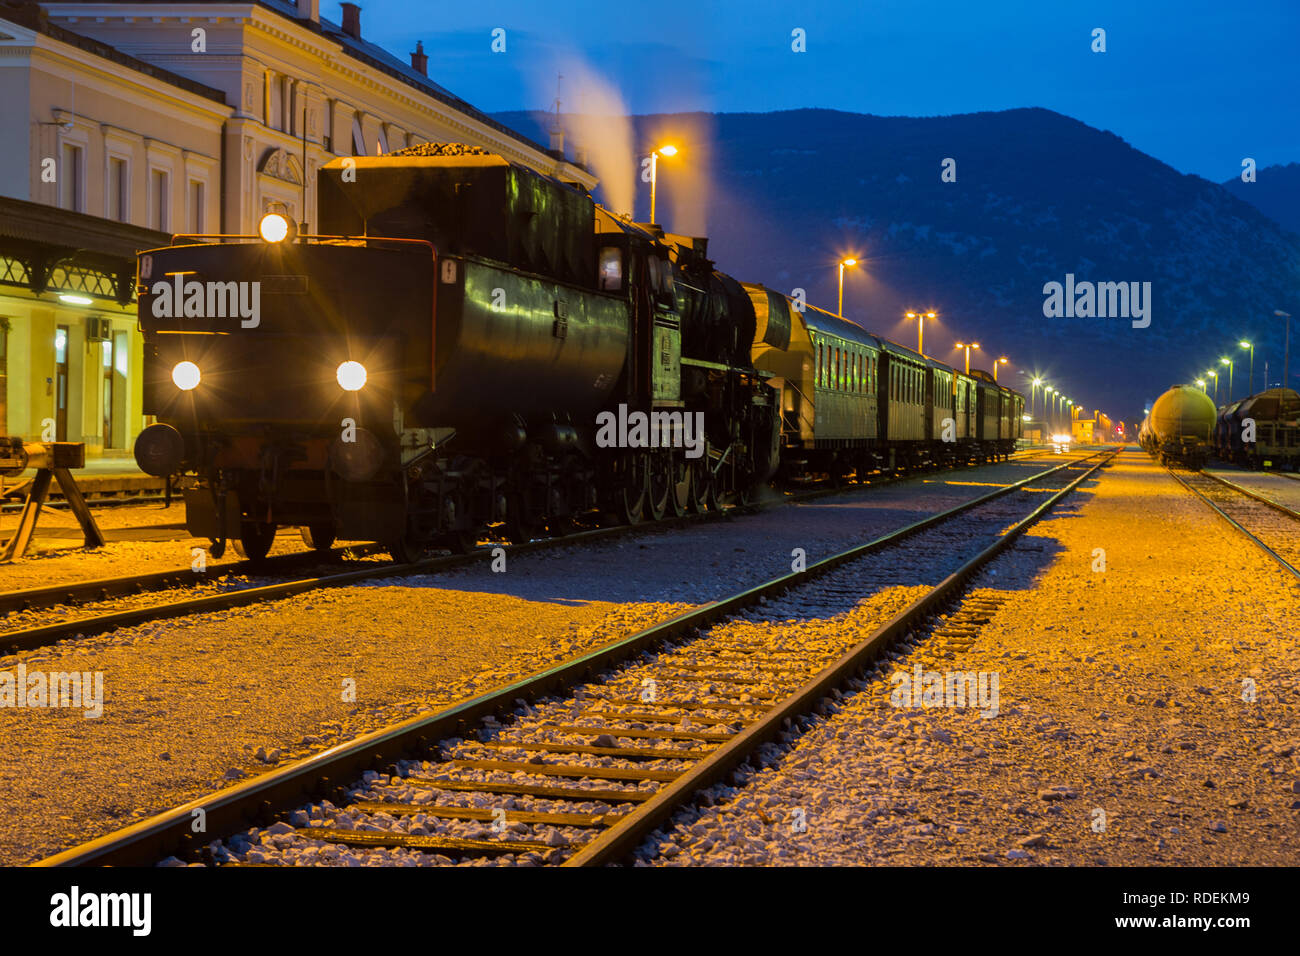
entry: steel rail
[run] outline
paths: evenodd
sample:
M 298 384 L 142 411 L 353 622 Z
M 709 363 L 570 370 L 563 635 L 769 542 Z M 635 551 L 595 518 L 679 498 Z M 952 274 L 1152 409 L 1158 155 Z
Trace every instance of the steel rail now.
M 1090 474 L 1118 453 L 1109 449 L 1067 461 L 810 565 L 805 571 L 789 573 L 678 615 L 670 619 L 432 715 L 412 718 L 196 800 L 32 864 L 41 866 L 148 865 L 172 855 L 190 856 L 200 846 L 256 824 L 270 824 L 274 814 L 294 808 L 314 798 L 334 798 L 345 792 L 344 784 L 361 776 L 365 771 L 385 767 L 408 756 L 425 755 L 438 740 L 466 734 L 485 717 L 509 714 L 518 699 L 533 700 L 575 684 L 646 649 L 704 627 L 863 556 L 888 548 L 962 513 L 1103 454 L 1109 456 L 1086 473 Z M 190 828 L 199 814 L 205 820 L 205 832 L 196 835 Z
M 363 556 L 381 551 L 380 545 L 363 543 L 353 546 L 334 548 L 325 553 L 299 552 L 269 557 L 259 564 L 245 560 L 209 565 L 207 571 L 195 571 L 191 568 L 176 568 L 144 574 L 86 580 L 0 592 L 0 615 L 26 611 L 41 610 L 64 604 L 80 604 L 117 597 L 127 597 L 178 586 L 192 585 L 219 580 L 237 574 L 259 574 L 304 564 L 325 564 L 350 556 Z
M 0 633 L 0 654 L 42 647 L 71 637 L 90 637 L 119 628 L 198 613 L 212 612 L 285 598 L 316 589 L 349 585 L 364 580 L 422 574 L 460 567 L 491 556 L 496 544 L 463 554 L 428 558 L 409 564 L 379 564 L 374 567 L 191 598 L 83 617 Z M 837 495 L 868 487 L 881 487 L 923 476 L 924 472 L 911 472 L 878 481 L 797 493 L 719 510 L 588 530 L 569 535 L 502 546 L 508 557 L 531 551 L 583 544 L 657 529 L 670 530 L 697 522 L 717 520 L 738 513 Z M 24 609 L 24 601 L 44 601 L 25 608 L 34 609 L 60 603 L 59 596 L 70 592 L 92 593 L 92 600 L 126 596 L 186 583 L 196 584 L 213 579 L 185 568 L 145 575 L 113 578 L 21 591 L 0 593 L 0 612 Z M 967 468 L 961 465 L 929 473 L 944 474 Z M 369 553 L 379 546 L 361 545 Z M 259 574 L 261 569 L 251 565 L 247 570 Z
M 1285 570 L 1300 580 L 1300 569 L 1293 565 L 1247 528 L 1232 517 L 1201 491 L 1172 469 L 1167 469 L 1170 475 L 1186 489 L 1195 495 L 1217 513 L 1221 518 L 1251 541 L 1272 558 Z M 1236 486 L 1226 482 L 1229 487 L 1236 488 Z
M 874 661 L 887 648 L 957 594 L 975 572 L 997 556 L 1060 501 L 1114 458 L 1117 451 L 1091 467 L 1045 500 L 1026 517 L 1000 535 L 994 542 L 839 658 L 713 752 L 658 791 L 650 799 L 616 821 L 561 865 L 568 867 L 600 866 L 615 863 L 629 855 L 639 843 L 696 793 L 724 780 L 760 746 L 778 739 L 789 719 L 808 713 L 827 694 Z
M 1254 499 L 1296 520 L 1300 520 L 1300 513 L 1269 498 L 1261 493 L 1248 489 L 1217 474 L 1202 470 L 1200 474 L 1232 489 L 1246 496 Z

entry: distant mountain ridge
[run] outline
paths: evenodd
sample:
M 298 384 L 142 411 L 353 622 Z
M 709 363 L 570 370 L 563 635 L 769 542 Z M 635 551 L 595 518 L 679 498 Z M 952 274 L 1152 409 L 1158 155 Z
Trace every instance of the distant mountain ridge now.
M 1257 169 L 1254 182 L 1243 182 L 1239 175 L 1222 183 L 1223 187 L 1238 197 L 1254 205 L 1263 213 L 1289 231 L 1300 234 L 1300 163 L 1292 163 L 1285 165 L 1275 165 Z
M 780 289 L 805 288 L 810 302 L 834 309 L 838 257 L 856 253 L 864 262 L 845 276 L 845 315 L 870 329 L 915 347 L 916 329 L 901 317 L 907 308 L 937 308 L 941 319 L 925 330 L 926 353 L 955 362 L 954 342 L 972 337 L 984 345 L 972 362 L 984 368 L 998 354 L 1011 358 L 1007 381 L 1024 384 L 1023 372 L 1040 372 L 1090 408 L 1098 405 L 1114 417 L 1132 421 L 1168 385 L 1189 380 L 1223 355 L 1240 356 L 1237 395 L 1246 393 L 1246 360 L 1236 344 L 1244 336 L 1256 340 L 1256 388 L 1267 359 L 1273 382 L 1281 378 L 1282 327 L 1271 313 L 1279 307 L 1300 317 L 1300 239 L 1222 185 L 1176 171 L 1113 135 L 1043 108 L 924 118 L 886 117 L 814 109 L 769 113 L 634 117 L 640 143 L 676 126 L 711 128 L 708 144 L 695 144 L 708 163 L 711 188 L 702 191 L 712 255 L 726 272 Z M 1124 318 L 1045 318 L 1044 287 L 1069 275 L 1081 282 L 1151 282 L 1152 308 L 1150 327 L 1137 329 Z M 671 207 L 675 173 L 665 168 L 660 183 L 661 220 L 671 231 L 682 212 Z M 496 116 L 527 135 L 541 136 L 549 119 L 526 112 Z M 956 182 L 942 182 L 942 162 L 955 159 Z M 646 216 L 646 187 L 638 186 L 638 219 Z M 1297 342 L 1292 384 L 1300 386 L 1300 346 Z

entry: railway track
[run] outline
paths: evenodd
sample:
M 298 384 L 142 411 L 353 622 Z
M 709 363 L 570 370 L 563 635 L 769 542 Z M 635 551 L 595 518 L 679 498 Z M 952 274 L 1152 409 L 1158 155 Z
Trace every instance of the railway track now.
M 724 779 L 733 769 L 915 627 L 961 595 L 970 576 L 1117 454 L 1109 450 L 1065 462 L 889 534 L 693 611 L 474 700 L 372 734 L 42 861 L 45 866 L 150 864 L 175 856 L 218 864 L 328 861 L 338 847 L 435 863 L 484 860 L 577 866 L 617 862 L 696 792 Z M 993 607 L 999 598 L 967 599 L 963 609 Z M 207 824 L 202 837 L 190 831 L 199 810 Z M 961 639 L 964 622 L 950 620 L 944 628 Z
M 1202 500 L 1226 521 L 1253 542 L 1296 578 L 1300 580 L 1300 513 L 1285 506 L 1256 491 L 1248 489 L 1215 474 L 1203 472 L 1179 472 L 1171 469 L 1170 474 L 1188 490 Z
M 32 649 L 75 637 L 84 638 L 153 621 L 199 613 L 208 613 L 292 596 L 313 590 L 350 585 L 365 580 L 447 570 L 491 557 L 493 544 L 465 554 L 428 558 L 406 566 L 378 563 L 368 567 L 262 585 L 247 585 L 235 580 L 242 575 L 274 575 L 322 563 L 321 557 L 308 554 L 281 555 L 258 564 L 241 562 L 198 573 L 189 568 L 55 585 L 0 593 L 0 616 L 72 606 L 83 607 L 102 602 L 115 602 L 105 611 L 0 631 L 0 654 Z M 582 531 L 571 535 L 506 546 L 507 556 L 544 548 L 586 543 L 650 529 L 669 529 L 700 520 L 713 520 L 734 512 L 729 509 L 632 526 L 615 526 Z M 803 491 L 745 508 L 764 508 L 840 494 L 865 487 L 878 487 L 914 478 L 961 470 L 957 468 L 872 479 L 860 484 Z M 181 595 L 171 600 L 142 604 L 137 601 L 141 596 L 183 588 L 209 587 L 227 585 L 219 594 Z M 333 560 L 370 555 L 382 550 L 378 545 L 365 544 L 335 550 Z M 1011 461 L 1025 460 L 1045 453 L 1033 451 L 1011 457 Z

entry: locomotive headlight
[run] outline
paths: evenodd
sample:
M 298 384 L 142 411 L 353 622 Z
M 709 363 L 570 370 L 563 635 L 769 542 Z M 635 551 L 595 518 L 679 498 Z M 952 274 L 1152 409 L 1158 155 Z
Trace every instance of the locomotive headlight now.
M 201 377 L 200 371 L 197 365 L 189 361 L 183 361 L 174 366 L 172 373 L 172 380 L 177 387 L 184 391 L 192 390 L 200 383 Z
M 352 392 L 359 391 L 367 382 L 367 371 L 361 363 L 354 361 L 344 361 L 336 371 L 336 378 L 339 384 L 344 390 Z
M 290 236 L 291 230 L 291 224 L 287 218 L 277 213 L 269 213 L 260 220 L 259 227 L 259 233 L 265 242 L 278 243 Z

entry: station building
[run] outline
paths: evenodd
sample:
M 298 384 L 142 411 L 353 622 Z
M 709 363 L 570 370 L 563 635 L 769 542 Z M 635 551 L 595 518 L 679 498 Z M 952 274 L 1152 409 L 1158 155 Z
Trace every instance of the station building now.
M 429 79 L 422 45 L 405 62 L 362 38 L 360 7 L 343 2 L 341 24 L 320 17 L 319 0 L 243 2 L 0 2 L 0 301 L 0 423 L 10 435 L 86 442 L 88 457 L 127 457 L 144 420 L 140 397 L 141 341 L 135 325 L 135 254 L 182 233 L 254 234 L 262 214 L 278 211 L 312 229 L 317 170 L 337 156 L 377 155 L 429 140 L 475 144 L 560 179 L 593 188 L 596 180 L 581 166 L 507 128 Z

